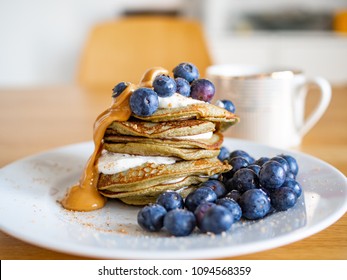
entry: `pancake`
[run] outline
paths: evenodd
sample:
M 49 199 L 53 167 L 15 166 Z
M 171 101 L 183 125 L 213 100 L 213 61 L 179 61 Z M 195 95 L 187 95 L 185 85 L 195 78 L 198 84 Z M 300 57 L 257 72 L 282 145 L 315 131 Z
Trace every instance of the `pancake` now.
M 199 187 L 199 184 L 208 180 L 211 175 L 225 172 L 232 168 L 226 163 L 221 163 L 218 159 L 214 158 L 209 160 L 185 161 L 181 161 L 171 165 L 163 165 L 147 164 L 134 168 L 128 170 L 128 171 L 112 175 L 100 174 L 98 187 L 101 194 L 106 197 L 120 200 L 127 204 L 136 205 L 145 205 L 156 201 L 157 197 L 163 192 L 167 190 L 171 190 L 178 191 L 182 197 L 186 197 L 190 192 Z
M 207 177 L 229 171 L 232 167 L 225 162 L 221 162 L 216 158 L 212 158 L 208 159 L 202 159 L 191 161 L 180 161 L 173 164 L 161 164 L 147 163 L 127 170 L 122 172 L 110 175 L 100 173 L 98 184 L 98 189 L 111 191 L 115 193 L 124 192 L 130 192 L 142 190 L 174 180 L 194 176 L 202 177 Z
M 170 145 L 147 144 L 141 142 L 137 143 L 104 143 L 104 149 L 108 151 L 116 153 L 133 154 L 145 156 L 164 156 L 177 157 L 186 160 L 194 160 L 198 159 L 205 158 L 217 157 L 220 151 L 219 149 L 212 150 L 192 148 L 183 148 L 177 147 Z
M 208 139 L 187 139 L 171 138 L 167 139 L 161 138 L 155 138 L 135 137 L 131 136 L 115 135 L 105 134 L 104 139 L 105 147 L 107 144 L 112 145 L 112 143 L 132 143 L 147 144 L 169 146 L 179 148 L 192 148 L 205 149 L 212 150 L 219 149 L 223 143 L 223 135 L 220 133 L 213 133 L 212 137 Z M 136 154 L 135 149 L 131 154 Z
M 138 206 L 146 205 L 150 203 L 155 203 L 158 196 L 163 192 L 161 188 L 158 192 L 152 192 L 152 194 L 148 194 L 142 193 L 139 195 L 132 195 L 125 197 L 119 197 L 118 199 L 127 204 L 134 205 L 140 205 Z M 199 187 L 197 186 L 199 185 L 191 185 L 189 186 L 177 189 L 176 190 L 175 186 L 169 186 L 171 187 L 166 190 L 174 190 L 178 192 L 184 198 L 191 192 Z M 105 196 L 110 198 L 114 198 L 114 196 L 106 193 L 101 193 Z
M 232 113 L 220 107 L 213 105 L 209 103 L 196 103 L 198 104 L 193 104 L 182 107 L 174 108 L 161 108 L 156 111 L 150 116 L 142 116 L 132 115 L 136 118 L 151 122 L 181 121 L 190 119 L 194 119 L 208 121 L 212 122 L 217 123 L 217 129 L 222 132 L 232 125 L 236 124 L 239 120 L 239 117 Z
M 215 124 L 211 122 L 207 121 L 197 120 L 185 120 L 178 122 L 155 122 L 157 123 L 150 122 L 131 120 L 133 121 L 119 122 L 113 122 L 108 128 L 105 135 L 124 135 L 151 138 L 168 138 L 195 135 L 209 132 L 213 132 L 215 129 Z
M 115 198 L 120 198 L 140 196 L 150 196 L 154 197 L 163 192 L 167 190 L 177 190 L 187 186 L 193 185 L 197 185 L 203 182 L 207 181 L 208 178 L 206 177 L 191 176 L 189 177 L 183 178 L 181 181 L 173 183 L 165 183 L 165 182 L 157 185 L 132 191 L 116 192 L 109 190 L 100 190 L 101 193 L 108 197 Z

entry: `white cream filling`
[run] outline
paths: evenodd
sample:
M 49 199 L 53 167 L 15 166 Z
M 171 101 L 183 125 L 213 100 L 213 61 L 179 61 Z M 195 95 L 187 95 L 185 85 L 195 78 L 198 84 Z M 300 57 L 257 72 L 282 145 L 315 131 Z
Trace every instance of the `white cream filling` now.
M 203 103 L 206 103 L 203 101 L 199 100 L 188 97 L 186 97 L 178 93 L 174 93 L 172 96 L 168 97 L 159 97 L 158 95 L 159 100 L 159 104 L 158 108 L 164 109 L 165 108 L 175 108 L 184 107 L 188 105 Z
M 98 160 L 97 166 L 99 173 L 101 173 L 109 175 L 114 174 L 125 171 L 132 168 L 139 166 L 148 162 L 156 164 L 171 164 L 175 163 L 178 159 L 173 157 L 153 156 L 144 156 L 125 154 L 118 153 L 114 153 L 104 150 Z
M 185 186 L 175 191 L 178 193 L 181 193 L 182 192 L 190 186 Z
M 172 184 L 177 183 L 184 180 L 186 177 L 180 177 L 180 178 L 169 180 L 162 183 L 164 184 Z

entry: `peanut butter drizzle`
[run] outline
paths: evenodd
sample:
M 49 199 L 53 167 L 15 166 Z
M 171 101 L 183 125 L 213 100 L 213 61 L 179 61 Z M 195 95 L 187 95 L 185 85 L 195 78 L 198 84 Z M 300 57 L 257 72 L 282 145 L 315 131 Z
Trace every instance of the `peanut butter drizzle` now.
M 152 87 L 152 85 L 154 78 L 158 75 L 162 74 L 167 75 L 169 74 L 168 70 L 165 69 L 161 67 L 152 67 L 154 68 L 150 68 L 148 71 L 147 70 L 143 76 L 139 85 L 141 87 Z
M 94 143 L 94 151 L 87 163 L 79 183 L 78 185 L 72 187 L 62 201 L 63 207 L 69 210 L 86 211 L 96 210 L 105 206 L 106 200 L 97 190 L 97 184 L 99 175 L 96 164 L 102 150 L 102 142 L 104 134 L 108 126 L 114 121 L 127 121 L 131 114 L 131 110 L 129 104 L 129 100 L 131 93 L 135 90 L 136 86 L 132 84 L 130 84 L 119 97 L 115 98 L 111 107 L 106 110 L 98 116 L 94 124 L 94 133 L 93 137 Z
M 88 161 L 78 184 L 71 187 L 64 198 L 61 202 L 62 205 L 65 209 L 79 211 L 90 211 L 102 208 L 106 202 L 106 198 L 104 197 L 98 192 L 97 185 L 99 177 L 99 173 L 97 167 L 97 160 L 102 152 L 104 135 L 107 128 L 113 121 L 127 121 L 131 115 L 131 109 L 129 103 L 129 99 L 132 93 L 138 86 L 130 83 L 125 90 L 121 94 L 121 95 L 114 99 L 111 107 L 106 110 L 98 116 L 94 124 L 94 131 L 93 135 L 94 145 L 94 150 Z M 168 74 L 167 69 L 156 67 L 148 70 L 143 76 L 139 85 L 141 87 L 151 87 L 155 77 L 160 74 Z

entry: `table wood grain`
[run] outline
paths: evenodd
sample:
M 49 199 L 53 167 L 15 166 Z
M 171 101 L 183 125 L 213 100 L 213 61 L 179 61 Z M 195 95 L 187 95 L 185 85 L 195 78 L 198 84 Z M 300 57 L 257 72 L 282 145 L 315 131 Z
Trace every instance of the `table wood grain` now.
M 43 88 L 0 89 L 0 125 L 1 129 L 0 140 L 0 166 L 2 167 L 14 161 L 33 154 L 65 145 L 92 140 L 92 125 L 98 114 L 108 107 L 111 101 L 109 92 L 88 92 L 75 86 L 56 86 Z M 347 86 L 333 87 L 333 95 L 331 103 L 325 115 L 318 123 L 305 137 L 301 146 L 296 149 L 319 158 L 334 166 L 346 175 L 347 168 Z M 326 229 L 314 235 L 297 242 L 277 248 L 229 259 L 343 259 L 347 259 L 347 213 L 341 219 Z M 84 259 L 83 257 L 52 251 L 32 245 L 12 237 L 0 231 L 0 259 Z M 308 102 L 308 107 L 312 108 L 317 101 L 311 93 Z

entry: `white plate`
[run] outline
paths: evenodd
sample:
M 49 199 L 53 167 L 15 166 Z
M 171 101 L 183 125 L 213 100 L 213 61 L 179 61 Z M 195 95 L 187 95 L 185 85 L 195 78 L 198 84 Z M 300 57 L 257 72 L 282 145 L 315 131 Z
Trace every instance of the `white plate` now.
M 170 237 L 163 232 L 153 234 L 142 231 L 136 223 L 136 216 L 139 208 L 113 201 L 108 203 L 103 209 L 91 212 L 74 212 L 64 210 L 57 201 L 61 199 L 69 187 L 78 181 L 84 165 L 94 146 L 90 142 L 67 146 L 29 157 L 13 163 L 1 169 L 0 176 L 0 222 L 1 230 L 17 238 L 36 245 L 57 251 L 96 258 L 174 259 L 213 258 L 242 255 L 281 246 L 302 239 L 320 231 L 337 221 L 347 210 L 347 188 L 346 177 L 333 167 L 322 161 L 305 154 L 282 150 L 239 140 L 226 139 L 224 143 L 230 150 L 239 149 L 245 150 L 255 157 L 266 156 L 270 157 L 282 153 L 291 154 L 297 158 L 300 168 L 298 180 L 303 186 L 304 194 L 293 209 L 283 212 L 277 213 L 255 222 L 241 222 L 234 224 L 228 233 L 217 236 L 195 233 L 187 237 Z

